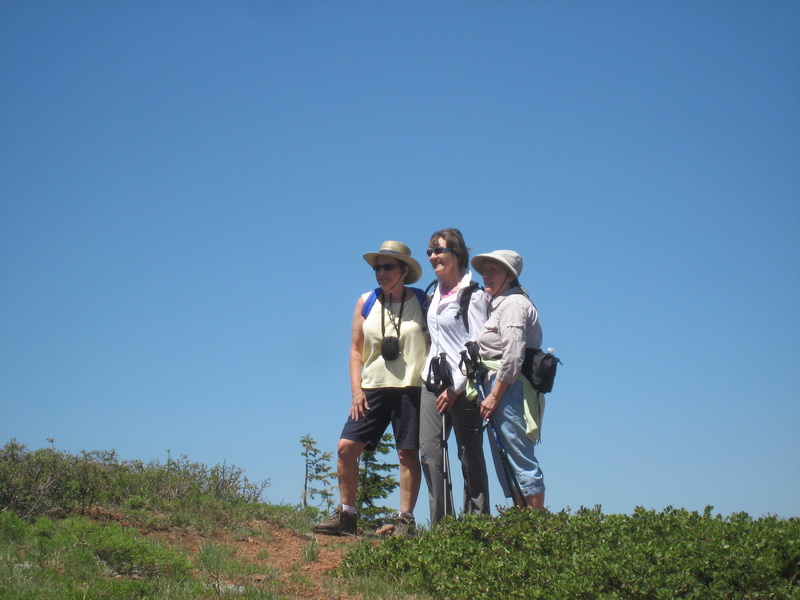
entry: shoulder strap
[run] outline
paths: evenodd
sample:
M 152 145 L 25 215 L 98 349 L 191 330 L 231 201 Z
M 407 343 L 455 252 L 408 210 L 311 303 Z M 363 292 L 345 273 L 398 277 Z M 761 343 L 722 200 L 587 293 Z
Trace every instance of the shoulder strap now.
M 382 291 L 380 287 L 370 292 L 366 299 L 362 308 L 362 317 L 366 318 L 369 314 L 377 299 L 380 295 Z M 424 311 L 428 310 L 425 306 L 426 302 L 427 291 L 417 288 L 411 288 Z
M 469 333 L 469 324 L 468 313 L 471 297 L 475 290 L 482 289 L 477 281 L 471 281 L 469 285 L 464 290 L 460 298 L 459 307 L 456 317 L 461 317 L 464 323 L 465 329 Z M 438 283 L 438 278 L 431 282 L 423 293 L 426 297 L 432 289 L 435 289 Z M 423 306 L 425 315 L 427 320 L 427 307 L 424 303 L 424 298 L 419 300 Z
M 469 287 L 465 288 L 460 299 L 458 312 L 456 316 L 460 316 L 463 320 L 466 331 L 469 332 L 469 323 L 468 314 L 471 297 L 475 290 L 480 287 L 478 283 L 474 281 L 470 281 Z
M 421 305 L 423 309 L 423 316 L 425 324 L 425 328 L 427 331 L 427 317 L 430 304 L 429 298 L 432 298 L 433 292 L 430 290 L 435 290 L 438 283 L 438 278 L 432 281 L 425 289 L 421 296 L 418 295 L 419 300 Z
M 366 318 L 370 312 L 375 302 L 382 291 L 380 287 L 378 287 L 370 293 L 364 303 L 362 310 L 362 317 Z
M 427 296 L 431 291 L 431 290 L 436 288 L 438 284 L 438 278 L 432 281 L 427 287 L 424 292 Z

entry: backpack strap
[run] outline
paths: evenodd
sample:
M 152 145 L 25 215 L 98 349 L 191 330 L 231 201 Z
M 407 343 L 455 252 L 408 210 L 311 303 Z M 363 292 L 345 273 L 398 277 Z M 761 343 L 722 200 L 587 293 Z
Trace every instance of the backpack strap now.
M 426 312 L 425 305 L 427 293 L 421 289 L 417 288 L 411 288 L 414 292 L 419 302 L 421 307 L 423 307 L 423 311 Z
M 427 287 L 424 292 L 427 295 L 432 295 L 431 289 L 432 290 L 433 288 L 434 292 L 438 284 L 438 278 L 432 281 Z
M 378 287 L 370 293 L 364 303 L 362 310 L 362 317 L 366 319 L 372 308 L 375 302 L 382 291 L 380 287 Z
M 468 314 L 471 297 L 475 290 L 480 287 L 478 283 L 474 281 L 471 281 L 468 287 L 464 289 L 459 304 L 459 309 L 456 315 L 457 319 L 460 315 L 464 323 L 465 329 L 469 333 L 469 321 Z
M 469 306 L 472 294 L 478 289 L 482 289 L 478 282 L 472 280 L 469 285 L 463 290 L 459 304 L 459 308 L 455 318 L 461 317 L 467 332 L 469 332 L 469 319 L 468 314 Z M 438 278 L 429 284 L 424 293 L 427 297 L 433 288 L 434 292 L 438 284 Z M 427 307 L 423 304 L 425 316 L 427 321 Z
M 379 287 L 369 293 L 369 294 L 364 303 L 362 310 L 362 317 L 366 318 L 369 314 L 377 299 L 381 295 L 382 291 L 380 287 Z M 417 288 L 409 288 L 414 292 L 417 299 L 423 309 L 423 312 L 427 313 L 427 308 L 425 307 L 426 301 L 427 291 Z

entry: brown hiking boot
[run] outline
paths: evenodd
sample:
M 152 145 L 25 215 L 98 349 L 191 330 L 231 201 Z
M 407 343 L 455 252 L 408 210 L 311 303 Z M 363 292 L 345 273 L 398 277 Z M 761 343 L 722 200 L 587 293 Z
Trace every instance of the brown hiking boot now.
M 311 530 L 316 533 L 331 535 L 357 535 L 357 514 L 351 514 L 343 510 L 340 505 L 334 512 L 330 518 L 314 526 Z
M 394 519 L 394 535 L 408 537 L 414 536 L 416 532 L 416 524 L 413 514 L 400 512 Z

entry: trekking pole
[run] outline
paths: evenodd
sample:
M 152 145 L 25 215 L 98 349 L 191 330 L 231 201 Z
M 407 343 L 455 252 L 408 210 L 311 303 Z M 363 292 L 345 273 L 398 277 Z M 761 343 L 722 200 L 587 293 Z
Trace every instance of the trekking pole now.
M 440 441 L 442 449 L 443 473 L 443 488 L 445 503 L 444 514 L 455 514 L 449 458 L 446 429 L 446 412 L 441 412 L 441 436 Z M 432 358 L 429 371 L 428 382 L 431 386 L 430 390 L 438 397 L 452 382 L 452 377 L 450 373 L 446 371 L 447 361 L 445 353 L 440 353 L 439 357 Z
M 455 515 L 455 510 L 453 500 L 452 484 L 449 459 L 447 438 L 446 433 L 446 414 L 441 412 L 442 420 L 442 430 L 441 441 L 443 457 L 444 489 L 445 505 L 444 515 L 448 514 Z
M 484 422 L 484 429 L 489 424 L 492 439 L 494 440 L 507 483 L 512 493 L 513 504 L 520 507 L 526 507 L 524 496 L 519 483 L 509 459 L 506 449 L 493 415 Z M 480 357 L 478 342 L 472 341 L 466 344 L 467 349 L 461 352 L 462 359 L 460 364 L 462 371 L 473 383 L 477 391 L 480 405 L 485 399 L 486 395 L 483 383 L 486 374 L 486 370 Z

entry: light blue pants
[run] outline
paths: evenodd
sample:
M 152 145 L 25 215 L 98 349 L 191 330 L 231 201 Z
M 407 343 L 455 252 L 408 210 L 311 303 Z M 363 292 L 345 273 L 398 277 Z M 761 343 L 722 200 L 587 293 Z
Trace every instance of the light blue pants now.
M 516 381 L 506 391 L 493 415 L 495 425 L 498 429 L 510 463 L 524 496 L 542 494 L 545 490 L 543 474 L 534 452 L 535 445 L 525 433 L 525 427 L 522 385 L 521 381 Z M 494 439 L 490 439 L 496 472 L 506 498 L 512 498 L 512 491 L 503 469 L 497 445 Z M 492 438 L 491 427 L 487 427 L 490 437 Z M 492 387 L 494 384 L 494 373 L 492 373 Z

